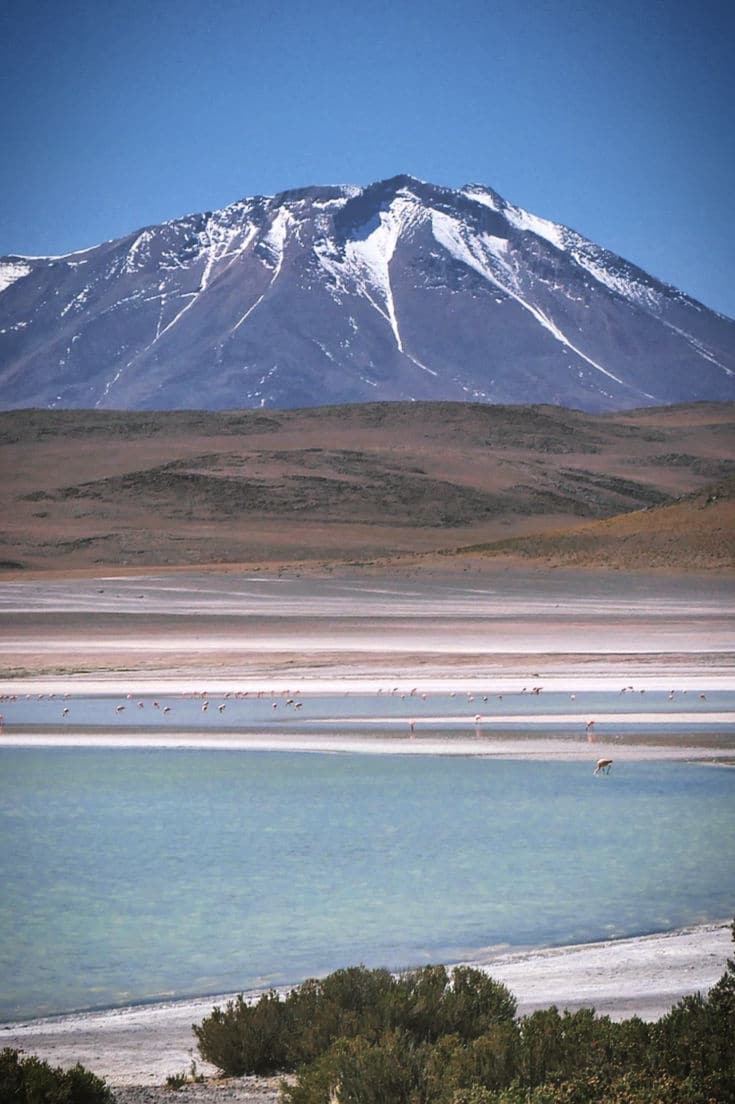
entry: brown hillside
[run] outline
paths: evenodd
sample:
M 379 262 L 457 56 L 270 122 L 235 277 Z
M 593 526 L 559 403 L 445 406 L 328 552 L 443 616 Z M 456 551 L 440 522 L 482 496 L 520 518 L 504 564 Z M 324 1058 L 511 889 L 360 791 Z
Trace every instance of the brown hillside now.
M 735 566 L 735 478 L 731 477 L 702 491 L 693 493 L 667 505 L 636 511 L 566 531 L 555 531 L 530 537 L 501 542 L 471 550 L 491 556 L 508 553 L 557 566 L 601 567 L 618 570 L 669 569 L 698 571 L 705 570 L 732 570 Z
M 396 403 L 273 412 L 189 412 L 14 411 L 0 414 L 1 503 L 4 521 L 0 558 L 6 570 L 307 561 L 361 561 L 514 540 L 513 549 L 522 555 L 562 556 L 543 541 L 560 542 L 559 530 L 570 530 L 576 554 L 593 557 L 594 532 L 607 532 L 637 560 L 647 558 L 645 532 L 657 516 L 682 517 L 669 551 L 664 527 L 650 546 L 655 560 L 721 566 L 726 563 L 727 523 L 723 502 L 707 508 L 670 501 L 698 491 L 735 473 L 735 404 L 703 404 L 594 416 L 551 406 L 499 407 L 445 403 Z M 635 532 L 616 528 L 630 512 Z M 535 538 L 520 546 L 514 539 L 532 534 Z M 612 518 L 605 529 L 588 523 Z

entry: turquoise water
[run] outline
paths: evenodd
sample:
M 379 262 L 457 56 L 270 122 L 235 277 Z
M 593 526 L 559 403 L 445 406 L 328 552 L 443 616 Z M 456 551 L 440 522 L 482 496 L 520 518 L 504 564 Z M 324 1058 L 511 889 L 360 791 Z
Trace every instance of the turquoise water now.
M 393 757 L 265 752 L 1 748 L 0 754 L 0 1018 L 6 1020 L 72 1010 L 289 983 L 348 964 L 407 966 L 461 958 L 484 946 L 560 944 L 650 932 L 707 919 L 729 918 L 735 911 L 735 771 L 685 763 L 618 763 L 609 777 L 594 778 L 589 763 L 531 762 L 429 757 Z

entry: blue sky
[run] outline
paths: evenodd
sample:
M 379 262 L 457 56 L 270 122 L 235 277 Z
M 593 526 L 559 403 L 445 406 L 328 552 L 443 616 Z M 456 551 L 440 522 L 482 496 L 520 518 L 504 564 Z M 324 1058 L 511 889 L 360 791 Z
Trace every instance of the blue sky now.
M 368 183 L 403 171 L 449 187 L 480 181 L 536 214 L 567 224 L 722 312 L 735 316 L 735 64 L 735 15 L 732 4 L 625 0 L 405 0 L 282 0 L 279 4 L 246 0 L 0 0 L 0 141 L 0 253 L 52 254 L 72 251 L 184 213 L 217 208 L 242 197 L 316 183 Z

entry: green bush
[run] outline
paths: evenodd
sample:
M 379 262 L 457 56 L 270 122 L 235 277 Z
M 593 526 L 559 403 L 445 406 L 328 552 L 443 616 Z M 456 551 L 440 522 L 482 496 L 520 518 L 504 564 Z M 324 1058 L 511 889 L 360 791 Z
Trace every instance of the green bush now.
M 358 1038 L 375 1042 L 391 1031 L 401 1031 L 415 1043 L 432 1042 L 451 1033 L 470 1040 L 500 1021 L 512 1023 L 517 1004 L 507 988 L 480 971 L 460 966 L 450 973 L 443 967 L 428 967 L 396 977 L 386 970 L 369 970 L 362 966 L 339 970 L 322 979 L 311 979 L 282 998 L 272 991 L 250 1006 L 241 996 L 222 1009 L 218 1007 L 194 1030 L 202 1057 L 230 1075 L 292 1070 L 323 1055 L 336 1040 Z
M 104 1081 L 79 1064 L 68 1070 L 51 1067 L 48 1063 L 32 1056 L 21 1058 L 19 1051 L 7 1048 L 0 1052 L 0 1101 L 4 1104 L 112 1104 L 112 1095 Z
M 250 1005 L 240 996 L 227 1004 L 224 1010 L 217 1007 L 201 1025 L 193 1027 L 201 1055 L 224 1072 L 236 1077 L 248 1073 L 265 1075 L 294 1068 L 289 1052 L 289 1026 L 284 1003 L 275 992 L 267 992 L 256 1004 Z
M 425 968 L 402 976 L 396 986 L 405 993 L 406 1020 L 404 1026 L 418 1039 L 433 1041 L 445 1035 L 455 1034 L 465 1040 L 477 1038 L 495 1024 L 512 1022 L 517 1008 L 515 999 L 507 988 L 480 970 L 463 966 L 454 968 L 450 973 L 442 966 Z
M 427 1044 L 418 1044 L 405 1032 L 391 1031 L 376 1042 L 361 1037 L 341 1038 L 323 1055 L 304 1069 L 295 1085 L 282 1084 L 281 1099 L 285 1104 L 327 1104 L 332 1101 L 342 1104 L 429 1104 L 424 1088 L 424 1072 Z

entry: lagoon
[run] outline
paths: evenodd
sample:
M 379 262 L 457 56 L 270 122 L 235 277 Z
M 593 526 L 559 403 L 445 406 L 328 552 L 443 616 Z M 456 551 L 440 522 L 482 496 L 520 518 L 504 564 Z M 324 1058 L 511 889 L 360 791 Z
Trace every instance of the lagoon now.
M 261 751 L 5 747 L 0 750 L 0 1016 L 2 1020 L 286 984 L 356 962 L 395 968 L 468 958 L 487 947 L 557 945 L 642 934 L 706 920 L 728 919 L 735 910 L 735 771 L 691 762 L 623 761 L 609 777 L 593 778 L 588 762 L 518 761 L 483 758 L 300 753 Z

